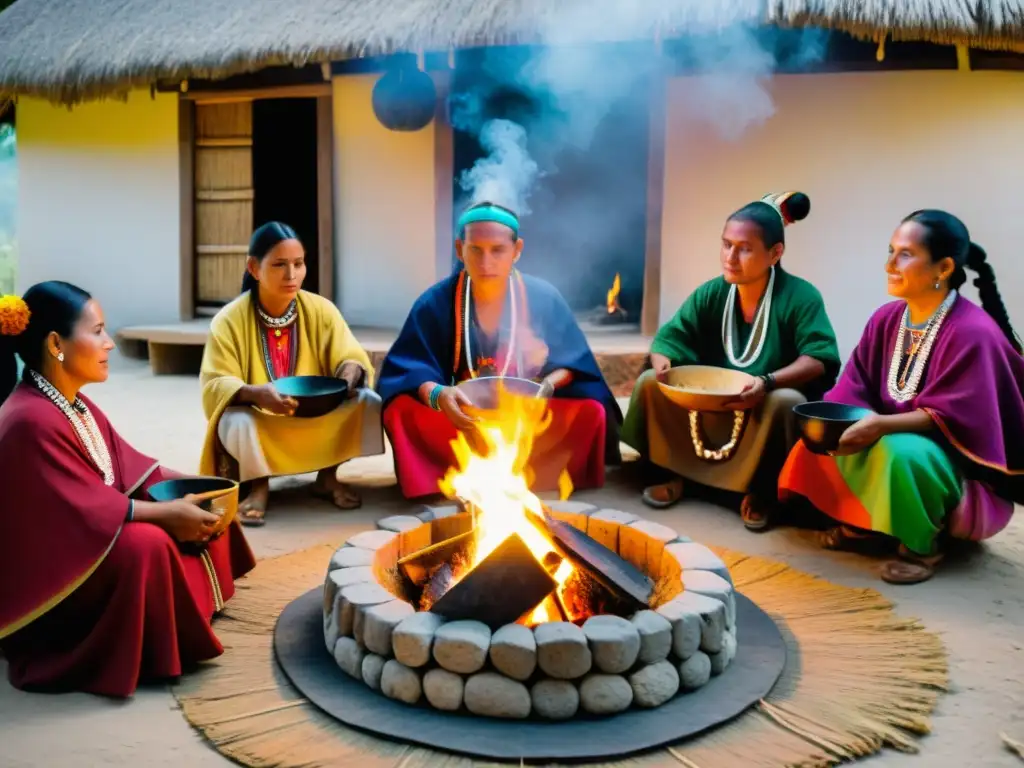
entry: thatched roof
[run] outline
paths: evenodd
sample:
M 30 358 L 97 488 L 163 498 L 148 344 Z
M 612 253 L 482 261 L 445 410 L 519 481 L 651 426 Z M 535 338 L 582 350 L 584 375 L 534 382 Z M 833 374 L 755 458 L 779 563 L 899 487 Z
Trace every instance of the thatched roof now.
M 397 51 L 430 50 L 546 40 L 551 29 L 574 28 L 587 39 L 636 39 L 743 23 L 821 26 L 850 32 L 864 38 L 911 39 L 1010 50 L 1024 50 L 1024 0 L 636 0 L 18 0 L 0 15 L 0 94 L 29 94 L 67 103 L 111 95 L 164 80 L 226 77 L 277 65 L 300 65 Z M 558 20 L 578 7 L 579 23 L 560 24 Z M 623 8 L 631 8 L 629 22 L 624 24 Z

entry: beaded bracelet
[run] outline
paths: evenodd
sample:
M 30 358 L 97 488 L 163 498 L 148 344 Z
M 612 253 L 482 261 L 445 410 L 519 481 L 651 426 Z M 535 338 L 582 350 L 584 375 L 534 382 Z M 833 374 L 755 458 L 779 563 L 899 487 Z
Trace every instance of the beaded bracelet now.
M 439 398 L 444 389 L 444 385 L 436 384 L 431 391 L 428 399 L 430 408 L 436 411 L 440 411 L 439 402 Z
M 128 513 L 126 517 L 126 522 L 132 522 L 134 519 L 134 514 L 135 510 L 134 503 L 135 505 L 134 499 L 129 499 L 129 504 Z

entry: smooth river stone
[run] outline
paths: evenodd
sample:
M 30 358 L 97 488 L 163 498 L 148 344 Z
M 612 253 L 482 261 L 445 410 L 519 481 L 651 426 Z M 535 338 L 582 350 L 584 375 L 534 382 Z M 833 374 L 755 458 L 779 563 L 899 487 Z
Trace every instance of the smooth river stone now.
M 537 647 L 538 664 L 543 672 L 552 678 L 569 680 L 579 678 L 591 670 L 592 656 L 586 636 L 581 628 L 569 622 L 548 622 L 537 626 L 534 631 Z
M 498 718 L 521 719 L 529 717 L 531 709 L 531 695 L 525 685 L 493 672 L 482 672 L 472 676 L 465 682 L 464 699 L 466 707 L 473 714 Z
M 355 535 L 346 542 L 347 546 L 364 548 L 375 552 L 391 543 L 398 535 L 396 532 L 383 530 L 367 530 Z
M 677 534 L 672 528 L 642 518 L 620 528 L 619 533 L 619 554 L 625 559 L 646 574 L 656 577 L 660 574 L 660 567 L 665 545 L 677 539 Z
M 721 652 L 726 626 L 726 605 L 716 599 L 685 590 L 684 593 L 676 599 L 681 601 L 700 614 L 702 623 L 700 649 L 710 654 Z
M 358 679 L 362 679 L 362 665 L 365 655 L 365 651 L 352 637 L 340 637 L 335 645 L 334 654 L 335 661 L 342 670 L 352 677 Z
M 638 656 L 638 661 L 644 664 L 653 664 L 667 658 L 672 648 L 673 632 L 672 624 L 667 618 L 651 610 L 644 610 L 637 613 L 631 618 L 631 622 L 636 628 L 640 637 L 640 650 Z
M 588 527 L 588 520 L 590 515 L 598 509 L 593 505 L 577 501 L 567 500 L 562 501 L 556 500 L 545 504 L 551 512 L 553 517 L 558 520 L 566 523 L 586 534 Z
M 629 682 L 633 692 L 633 703 L 640 707 L 650 708 L 660 706 L 675 696 L 679 690 L 680 682 L 678 670 L 671 662 L 665 660 L 643 667 L 629 676 Z
M 375 553 L 371 550 L 353 546 L 346 545 L 336 550 L 331 559 L 329 566 L 330 572 L 339 568 L 345 568 L 361 566 L 368 566 L 372 565 Z
M 633 689 L 624 677 L 617 675 L 595 673 L 586 676 L 580 685 L 580 698 L 583 709 L 589 713 L 599 715 L 607 715 L 621 712 L 629 708 L 633 700 Z
M 376 583 L 371 567 L 365 565 L 340 568 L 329 571 L 324 583 L 323 604 L 325 619 L 334 609 L 337 596 L 341 589 L 352 584 L 361 583 Z
M 640 519 L 637 515 L 617 510 L 603 509 L 591 514 L 588 523 L 587 533 L 592 538 L 614 552 L 619 553 L 619 543 L 620 527 L 636 521 Z
M 403 665 L 394 659 L 386 661 L 383 669 L 380 682 L 380 689 L 387 697 L 410 704 L 417 704 L 422 695 L 422 684 L 418 672 Z
M 680 542 L 666 545 L 662 559 L 661 576 L 668 576 L 674 578 L 681 578 L 682 571 L 688 569 L 711 571 L 725 579 L 731 584 L 733 583 L 727 567 L 718 556 L 704 545 L 693 542 Z
M 722 674 L 735 657 L 737 649 L 737 642 L 735 636 L 732 632 L 726 631 L 723 638 L 723 646 L 721 651 L 709 656 L 711 663 L 711 673 L 713 677 Z
M 401 621 L 415 613 L 414 607 L 405 601 L 395 600 L 390 602 L 372 606 L 366 611 L 363 626 L 362 641 L 364 646 L 370 651 L 386 658 L 392 656 L 392 633 Z
M 410 531 L 423 525 L 423 521 L 414 516 L 402 515 L 395 515 L 379 519 L 376 524 L 378 529 L 400 533 Z
M 681 595 L 656 609 L 656 613 L 668 621 L 672 628 L 671 650 L 679 660 L 684 660 L 690 658 L 700 646 L 703 621 L 699 610 L 688 601 L 684 602 Z
M 640 648 L 640 636 L 636 627 L 627 619 L 612 615 L 599 615 L 587 619 L 582 627 L 592 654 L 593 664 L 601 671 L 612 674 L 622 673 L 630 669 L 636 661 Z
M 725 605 L 727 628 L 735 627 L 736 617 L 736 607 L 733 586 L 720 576 L 710 571 L 685 569 L 682 575 L 682 583 L 685 591 L 694 592 L 720 601 Z
M 353 636 L 356 614 L 360 609 L 364 610 L 375 605 L 392 601 L 396 598 L 377 583 L 355 583 L 340 589 L 335 600 L 333 612 L 336 616 L 339 636 Z
M 579 709 L 580 697 L 577 687 L 571 682 L 564 680 L 541 679 L 532 686 L 531 697 L 534 713 L 545 719 L 562 720 L 574 717 Z
M 395 658 L 404 665 L 411 667 L 420 667 L 428 663 L 431 657 L 431 652 L 436 630 L 444 624 L 444 619 L 437 614 L 429 612 L 417 612 L 402 620 L 395 628 L 392 633 L 392 648 Z
M 481 622 L 470 620 L 460 620 L 447 623 L 437 629 L 434 637 L 433 656 L 439 665 L 452 672 L 463 674 L 471 674 L 482 669 L 487 659 L 491 638 L 491 629 Z
M 537 646 L 533 632 L 527 627 L 517 624 L 509 624 L 498 629 L 491 638 L 489 655 L 492 664 L 498 671 L 515 680 L 524 681 L 530 678 L 537 666 Z
M 711 678 L 711 662 L 709 656 L 701 651 L 697 651 L 680 665 L 679 670 L 680 687 L 684 691 L 692 691 L 704 686 Z
M 362 663 L 361 673 L 364 683 L 373 690 L 379 691 L 381 678 L 386 659 L 383 657 L 372 653 L 364 656 Z
M 460 675 L 438 668 L 427 671 L 422 680 L 424 694 L 429 703 L 436 709 L 447 711 L 456 711 L 461 707 L 464 695 L 464 680 Z
M 458 514 L 463 510 L 457 505 L 431 506 L 424 505 L 416 516 L 420 520 L 426 523 L 452 516 Z

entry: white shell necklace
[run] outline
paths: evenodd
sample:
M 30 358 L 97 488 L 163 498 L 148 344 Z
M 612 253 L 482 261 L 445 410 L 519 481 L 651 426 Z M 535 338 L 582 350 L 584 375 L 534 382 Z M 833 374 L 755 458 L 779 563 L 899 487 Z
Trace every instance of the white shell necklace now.
M 897 403 L 906 403 L 915 397 L 931 351 L 943 321 L 958 297 L 958 291 L 951 290 L 926 325 L 921 343 L 917 349 L 907 356 L 905 382 L 900 386 L 900 371 L 904 356 L 906 331 L 910 319 L 909 306 L 904 310 L 891 361 L 887 381 L 887 390 L 890 397 Z
M 467 271 L 466 275 L 463 314 L 464 346 L 468 371 L 471 378 L 476 378 L 476 373 L 473 363 L 471 348 L 471 279 Z M 511 327 L 509 343 L 500 377 L 506 377 L 514 354 L 517 335 L 517 310 L 516 293 L 512 275 L 509 275 L 510 312 L 511 316 Z
M 111 458 L 104 439 L 93 416 L 86 405 L 77 397 L 72 405 L 65 396 L 44 377 L 30 368 L 29 373 L 35 387 L 58 407 L 71 424 L 80 442 L 103 475 L 105 485 L 112 486 L 114 482 L 114 472 Z
M 722 324 L 722 342 L 729 362 L 738 369 L 745 369 L 754 363 L 760 356 L 767 336 L 767 327 L 770 316 L 772 297 L 776 271 L 772 265 L 764 296 L 755 315 L 747 344 L 741 355 L 737 357 L 734 351 L 734 339 L 738 336 L 735 309 L 737 287 L 734 283 L 730 288 L 724 308 Z

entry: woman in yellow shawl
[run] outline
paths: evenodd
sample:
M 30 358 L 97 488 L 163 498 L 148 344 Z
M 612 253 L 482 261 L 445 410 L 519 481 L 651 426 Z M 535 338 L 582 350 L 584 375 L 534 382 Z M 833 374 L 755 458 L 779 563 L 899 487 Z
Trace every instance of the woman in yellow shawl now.
M 201 366 L 202 402 L 209 423 L 200 466 L 201 474 L 216 474 L 251 483 L 251 491 L 238 510 L 243 525 L 263 525 L 269 497 L 269 477 L 318 471 L 313 495 L 328 499 L 341 509 L 354 509 L 362 504 L 359 495 L 337 479 L 337 466 L 351 458 L 384 453 L 380 397 L 372 391 L 373 371 L 370 360 L 333 303 L 315 294 L 300 290 L 306 274 L 305 252 L 294 231 L 286 224 L 271 222 L 258 228 L 252 236 L 242 295 L 223 308 L 213 319 Z M 297 404 L 292 398 L 282 396 L 274 387 L 274 380 L 295 375 L 334 376 L 348 381 L 350 400 L 335 410 L 318 418 L 290 418 Z

